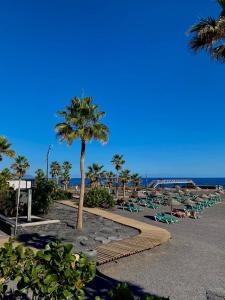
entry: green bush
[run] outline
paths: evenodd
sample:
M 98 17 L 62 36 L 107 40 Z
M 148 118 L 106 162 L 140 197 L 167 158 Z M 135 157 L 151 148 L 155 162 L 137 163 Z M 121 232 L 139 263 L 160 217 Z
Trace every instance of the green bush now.
M 72 193 L 68 191 L 64 190 L 57 188 L 59 189 L 56 189 L 53 193 L 52 198 L 55 200 L 64 200 L 71 199 L 72 197 Z
M 72 245 L 64 245 L 59 242 L 54 242 L 47 245 L 45 249 L 35 252 L 29 248 L 24 249 L 21 245 L 14 248 L 12 242 L 10 241 L 0 248 L 0 299 L 5 299 L 5 296 L 13 296 L 17 299 L 23 299 L 19 297 L 29 296 L 33 299 L 44 299 L 48 300 L 52 299 L 56 300 L 67 299 L 82 300 L 85 296 L 83 289 L 85 285 L 95 277 L 95 263 L 87 261 L 86 257 L 81 255 L 78 257 L 72 253 Z M 9 289 L 9 282 L 14 281 L 16 285 L 13 291 Z
M 94 207 L 109 208 L 114 207 L 115 203 L 115 202 L 112 195 L 104 188 L 93 188 L 85 194 L 84 199 L 84 205 L 90 207 Z
M 58 200 L 71 199 L 72 195 L 71 193 L 58 188 L 55 181 L 49 180 L 46 178 L 45 174 L 42 169 L 41 171 L 40 169 L 36 171 L 35 183 L 35 187 L 33 188 L 32 207 L 32 212 L 35 214 L 46 214 L 48 211 L 54 200 Z
M 7 182 L 7 178 L 4 176 L 3 172 L 4 171 L 0 172 L 0 213 L 6 216 L 10 216 L 8 217 L 15 216 L 16 214 L 16 204 L 15 206 L 16 200 L 16 191 L 12 188 L 11 188 Z M 23 211 L 23 208 L 24 207 L 20 206 L 20 213 L 22 208 Z

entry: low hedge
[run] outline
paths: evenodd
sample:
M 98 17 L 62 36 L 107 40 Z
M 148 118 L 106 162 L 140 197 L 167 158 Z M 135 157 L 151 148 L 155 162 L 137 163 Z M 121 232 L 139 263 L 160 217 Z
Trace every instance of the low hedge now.
M 101 188 L 97 187 L 99 188 L 94 188 L 90 190 L 85 194 L 84 199 L 84 205 L 88 207 L 94 207 L 107 208 L 111 208 L 115 206 L 115 202 L 112 195 L 104 188 Z

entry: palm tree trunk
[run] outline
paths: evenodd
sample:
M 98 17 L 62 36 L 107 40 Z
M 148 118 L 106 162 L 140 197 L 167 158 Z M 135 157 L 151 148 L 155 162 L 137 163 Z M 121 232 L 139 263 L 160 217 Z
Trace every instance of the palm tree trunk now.
M 83 228 L 83 204 L 84 200 L 85 184 L 85 175 L 84 168 L 85 150 L 85 141 L 82 141 L 81 149 L 80 164 L 81 183 L 80 194 L 80 198 L 78 210 L 77 223 L 77 227 L 76 225 L 77 230 L 82 230 Z
M 16 216 L 15 231 L 15 235 L 17 234 L 18 220 L 19 205 L 20 195 L 21 178 L 20 176 L 19 178 L 19 183 L 17 197 L 17 203 L 16 212 Z
M 123 195 L 124 199 L 126 195 L 126 188 L 125 190 L 126 184 L 124 182 L 123 187 Z

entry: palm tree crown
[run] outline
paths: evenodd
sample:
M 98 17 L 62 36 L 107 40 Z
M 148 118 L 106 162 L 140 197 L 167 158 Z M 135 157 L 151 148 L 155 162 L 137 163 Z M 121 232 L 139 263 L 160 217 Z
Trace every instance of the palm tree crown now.
M 50 166 L 50 171 L 52 178 L 54 178 L 58 176 L 60 174 L 61 168 L 60 164 L 56 161 L 53 161 Z
M 129 182 L 131 178 L 130 171 L 131 170 L 126 169 L 124 170 L 120 173 L 120 180 L 121 182 L 126 184 L 127 183 Z
M 92 164 L 92 165 L 88 167 L 88 172 L 86 174 L 87 178 L 90 180 L 92 185 L 97 186 L 99 183 L 100 178 L 103 176 L 103 170 L 102 172 L 103 166 L 104 165 L 99 165 L 95 163 Z
M 14 158 L 15 156 L 15 151 L 11 149 L 10 150 L 11 145 L 8 141 L 4 136 L 0 136 L 0 161 L 2 161 L 3 157 L 3 155 L 10 157 L 10 158 Z
M 121 170 L 122 168 L 122 166 L 125 162 L 125 160 L 123 160 L 123 155 L 115 154 L 113 157 L 111 162 L 112 162 L 115 167 L 115 168 L 117 171 L 117 172 Z
M 98 111 L 98 106 L 93 104 L 91 97 L 86 97 L 80 100 L 78 97 L 74 97 L 71 101 L 71 104 L 63 111 L 58 112 L 58 115 L 64 118 L 64 122 L 57 124 L 55 128 L 58 136 L 61 141 L 65 141 L 69 144 L 72 144 L 75 139 L 80 139 L 86 142 L 95 139 L 101 142 L 105 143 L 108 139 L 108 135 L 109 131 L 107 126 L 103 124 L 99 121 L 106 113 Z
M 138 186 L 140 184 L 141 180 L 141 178 L 139 174 L 137 173 L 133 173 L 135 174 L 132 174 L 130 178 L 132 182 L 134 185 L 134 186 Z
M 30 166 L 28 160 L 27 161 L 26 157 L 22 156 L 19 156 L 15 158 L 15 163 L 13 163 L 11 167 L 15 172 L 18 177 L 21 178 L 24 176 L 27 170 Z
M 195 25 L 191 27 L 190 32 L 193 36 L 190 42 L 190 46 L 194 51 L 205 50 L 215 59 L 225 64 L 225 0 L 217 0 L 217 1 L 221 8 L 221 13 L 217 19 L 211 17 L 205 18 L 201 18 L 199 22 Z

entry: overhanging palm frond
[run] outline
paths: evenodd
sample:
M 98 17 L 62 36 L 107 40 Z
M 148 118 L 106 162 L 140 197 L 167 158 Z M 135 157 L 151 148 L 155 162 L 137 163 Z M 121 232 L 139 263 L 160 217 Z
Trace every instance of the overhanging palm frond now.
M 212 56 L 217 60 L 223 62 L 221 63 L 225 63 L 225 44 L 224 44 L 222 45 L 221 45 L 212 49 Z
M 212 57 L 218 61 L 225 62 L 224 58 L 225 32 L 225 0 L 216 0 L 220 6 L 222 10 L 220 16 L 216 19 L 211 17 L 203 18 L 189 30 L 189 33 L 193 34 L 189 44 L 191 49 L 195 51 L 204 50 L 208 52 Z

